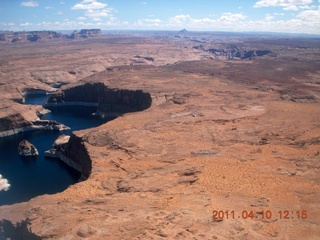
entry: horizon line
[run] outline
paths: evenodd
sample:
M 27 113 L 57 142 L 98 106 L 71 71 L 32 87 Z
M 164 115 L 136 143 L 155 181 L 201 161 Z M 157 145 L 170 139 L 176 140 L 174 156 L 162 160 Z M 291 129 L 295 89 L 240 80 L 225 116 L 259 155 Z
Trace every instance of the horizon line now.
M 81 28 L 77 29 L 61 29 L 57 30 L 49 29 L 38 30 L 40 29 L 34 30 L 1 30 L 0 28 L 0 33 L 13 32 L 39 32 L 44 31 L 63 32 L 67 32 L 78 31 L 84 29 L 99 29 L 103 32 L 168 32 L 185 33 L 183 34 L 192 33 L 223 33 L 242 34 L 261 34 L 288 35 L 298 35 L 303 36 L 301 35 L 314 36 L 319 36 L 320 38 L 320 33 L 310 33 L 288 32 L 284 32 L 262 31 L 237 31 L 209 30 L 188 30 L 184 28 L 180 30 L 160 29 L 155 30 L 147 29 L 111 29 L 91 28 Z M 183 32 L 181 31 L 186 30 Z

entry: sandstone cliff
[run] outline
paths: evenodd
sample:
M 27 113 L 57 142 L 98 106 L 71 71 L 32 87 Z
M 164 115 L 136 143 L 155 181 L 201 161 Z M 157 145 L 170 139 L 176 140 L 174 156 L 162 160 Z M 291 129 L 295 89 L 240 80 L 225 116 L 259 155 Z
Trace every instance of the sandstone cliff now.
M 39 120 L 39 116 L 41 116 L 45 110 L 43 107 L 36 105 L 27 105 L 21 104 L 11 101 L 3 101 L 0 110 L 0 137 L 4 137 L 16 134 L 22 132 L 38 130 L 49 130 L 62 131 L 70 128 L 56 121 L 52 120 Z
M 0 118 L 0 132 L 2 132 L 15 129 L 31 126 L 32 124 L 31 122 L 27 121 L 23 117 L 20 113 L 16 113 L 2 118 Z
M 63 38 L 63 35 L 54 31 L 25 31 L 23 32 L 9 32 L 0 34 L 0 41 L 11 42 L 13 43 L 18 42 L 27 42 L 25 41 L 35 42 L 42 39 L 56 39 Z
M 17 133 L 30 128 L 32 125 L 32 121 L 37 119 L 38 117 L 35 112 L 40 109 L 39 108 L 35 106 L 30 106 L 30 108 L 24 108 L 27 106 L 10 101 L 2 101 L 2 105 L 0 111 L 0 137 L 16 134 Z
M 87 179 L 90 175 L 92 167 L 92 162 L 88 153 L 87 148 L 86 148 L 84 139 L 74 134 L 72 134 L 69 141 L 68 142 L 64 148 L 65 149 L 60 149 L 61 153 L 66 157 L 67 157 L 66 163 L 81 172 L 81 178 L 82 180 Z
M 142 91 L 143 90 L 124 90 L 120 89 L 110 88 L 106 86 L 102 83 L 86 83 L 79 86 L 70 87 L 64 88 L 61 92 L 51 95 L 44 105 L 45 107 L 50 108 L 62 107 L 75 106 L 80 106 L 78 105 L 96 107 L 96 111 L 98 115 L 105 116 L 115 116 L 120 115 L 124 113 L 144 110 L 150 107 L 152 102 L 150 94 Z

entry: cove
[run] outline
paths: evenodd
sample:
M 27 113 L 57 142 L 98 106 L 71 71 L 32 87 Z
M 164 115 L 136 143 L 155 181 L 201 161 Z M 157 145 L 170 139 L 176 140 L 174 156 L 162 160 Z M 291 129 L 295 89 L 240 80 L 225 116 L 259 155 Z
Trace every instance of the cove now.
M 82 107 L 78 106 L 54 110 L 40 118 L 46 120 L 55 120 L 70 127 L 72 129 L 63 132 L 49 131 L 36 131 L 21 133 L 0 139 L 0 174 L 9 181 L 10 187 L 8 191 L 0 191 L 0 205 L 12 204 L 27 201 L 36 196 L 47 194 L 52 194 L 64 191 L 69 186 L 77 182 L 80 178 L 81 174 L 58 159 L 44 158 L 44 152 L 52 147 L 53 142 L 59 135 L 64 134 L 70 135 L 72 131 L 90 128 L 98 126 L 112 119 L 103 119 L 98 116 L 94 116 L 91 114 L 97 110 L 91 107 Z M 25 139 L 35 145 L 39 152 L 39 156 L 24 158 L 19 156 L 17 149 L 19 142 Z M 46 96 L 34 96 L 30 95 L 25 97 L 25 104 L 35 104 L 42 105 L 48 97 Z

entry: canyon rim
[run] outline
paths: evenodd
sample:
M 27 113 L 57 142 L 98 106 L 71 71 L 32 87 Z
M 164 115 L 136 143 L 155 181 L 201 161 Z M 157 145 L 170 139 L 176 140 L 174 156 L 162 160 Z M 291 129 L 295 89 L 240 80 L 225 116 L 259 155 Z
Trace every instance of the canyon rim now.
M 148 33 L 80 37 L 73 39 L 37 39 L 36 43 L 25 40 L 0 42 L 0 79 L 1 105 L 0 122 L 1 132 L 33 126 L 43 107 L 22 104 L 24 95 L 29 92 L 44 92 L 52 94 L 44 107 L 63 107 L 90 104 L 96 108 L 96 114 L 102 117 L 111 115 L 117 118 L 98 127 L 73 132 L 64 150 L 64 155 L 79 165 L 84 180 L 71 186 L 63 192 L 38 196 L 27 202 L 11 205 L 0 206 L 1 237 L 12 237 L 8 224 L 16 231 L 26 231 L 30 237 L 46 239 L 293 239 L 315 239 L 320 235 L 319 202 L 320 196 L 319 159 L 320 129 L 319 125 L 320 107 L 319 38 L 276 37 L 272 36 L 181 32 L 163 32 L 159 34 Z

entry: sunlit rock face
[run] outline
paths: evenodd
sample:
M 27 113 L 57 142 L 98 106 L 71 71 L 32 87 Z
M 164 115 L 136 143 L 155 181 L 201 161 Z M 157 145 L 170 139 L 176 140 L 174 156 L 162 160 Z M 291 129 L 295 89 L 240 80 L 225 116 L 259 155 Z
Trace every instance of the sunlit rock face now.
M 26 140 L 24 140 L 20 142 L 18 148 L 18 154 L 21 156 L 37 156 L 39 155 L 38 151 L 35 146 Z

